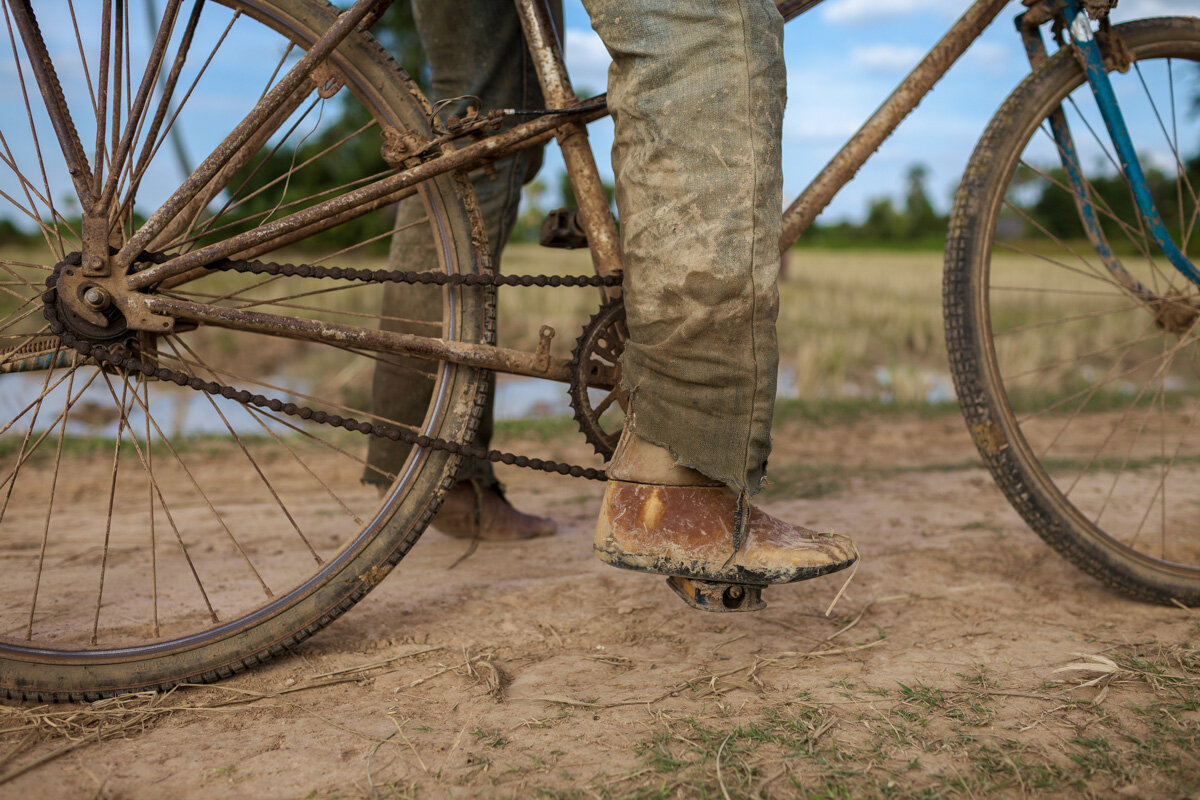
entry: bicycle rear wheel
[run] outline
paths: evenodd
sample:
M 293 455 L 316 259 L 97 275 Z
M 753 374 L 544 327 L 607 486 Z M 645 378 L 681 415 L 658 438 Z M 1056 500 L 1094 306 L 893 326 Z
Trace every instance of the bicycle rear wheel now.
M 435 511 L 457 467 L 459 457 L 417 446 L 397 470 L 384 474 L 365 462 L 366 436 L 317 421 L 298 406 L 431 437 L 469 441 L 483 402 L 480 373 L 452 365 L 213 325 L 176 325 L 173 334 L 95 335 L 93 342 L 143 363 L 282 402 L 277 410 L 146 377 L 138 371 L 96 362 L 68 348 L 42 317 L 47 276 L 80 263 L 80 204 L 56 137 L 66 120 L 78 133 L 100 187 L 116 172 L 110 243 L 116 249 L 133 237 L 188 173 L 180 164 L 210 151 L 336 20 L 339 11 L 322 0 L 224 0 L 165 5 L 174 25 L 150 21 L 167 46 L 160 61 L 144 37 L 145 19 L 123 17 L 124 4 L 37 3 L 34 12 L 54 34 L 46 45 L 66 100 L 61 107 L 42 101 L 15 11 L 4 10 L 14 44 L 4 50 L 11 113 L 0 124 L 0 223 L 9 234 L 0 258 L 0 550 L 6 569 L 0 588 L 0 696 L 40 700 L 76 699 L 218 679 L 260 662 L 320 629 L 367 593 L 410 548 Z M 227 241 L 393 171 L 379 155 L 386 130 L 429 138 L 428 105 L 386 52 L 366 33 L 354 32 L 147 248 L 147 264 Z M 232 259 L 470 274 L 488 268 L 468 184 L 446 175 L 421 185 L 409 199 L 401 232 L 394 205 L 314 225 L 240 251 Z M 249 273 L 200 270 L 151 290 L 160 297 L 371 329 L 390 327 L 463 342 L 489 342 L 493 334 L 493 291 L 463 286 L 434 290 L 435 313 L 416 321 L 387 316 L 380 282 L 281 276 L 261 265 Z M 409 372 L 430 398 L 421 418 L 383 419 L 371 409 L 371 374 L 382 361 Z M 364 473 L 391 486 L 384 495 L 361 481 Z M 420 257 L 387 245 L 402 235 Z M 91 330 L 77 320 L 66 321 L 74 333 Z M 149 86 L 149 102 L 138 104 L 140 86 Z M 125 131 L 132 146 L 121 161 Z M 362 164 L 369 174 L 345 174 Z
M 1195 513 L 1200 486 L 1200 289 L 1175 270 L 1154 244 L 1137 214 L 1079 64 L 1068 49 L 1057 54 L 1021 84 L 993 118 L 969 163 L 955 201 L 946 253 L 944 292 L 947 343 L 959 400 L 978 449 L 1001 489 L 1033 529 L 1067 558 L 1104 582 L 1136 597 L 1162 602 L 1200 603 L 1200 532 Z M 1200 129 L 1195 106 L 1200 57 L 1200 19 L 1166 17 L 1113 26 L 1134 59 L 1127 74 L 1110 73 L 1163 216 L 1184 253 L 1195 260 Z M 1051 131 L 1050 116 L 1062 108 L 1086 174 L 1086 199 L 1095 209 L 1114 258 L 1133 280 L 1129 281 L 1090 244 Z

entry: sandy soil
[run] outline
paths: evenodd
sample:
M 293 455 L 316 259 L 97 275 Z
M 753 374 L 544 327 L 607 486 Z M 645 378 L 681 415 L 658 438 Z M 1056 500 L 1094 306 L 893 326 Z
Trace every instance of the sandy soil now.
M 558 519 L 561 533 L 551 539 L 507 545 L 487 545 L 450 571 L 466 545 L 430 531 L 390 577 L 349 614 L 284 658 L 219 685 L 87 707 L 0 708 L 0 781 L 0 797 L 208 798 L 213 797 L 643 797 L 1098 796 L 1196 796 L 1200 781 L 1196 638 L 1200 617 L 1188 609 L 1140 604 L 1118 596 L 1061 559 L 1027 529 L 980 468 L 958 417 L 782 426 L 772 464 L 779 483 L 766 497 L 769 510 L 796 522 L 856 535 L 864 557 L 830 617 L 824 613 L 845 579 L 841 575 L 764 593 L 769 608 L 756 614 L 718 615 L 689 611 L 658 578 L 612 570 L 591 557 L 590 541 L 601 485 L 515 470 L 503 474 L 516 504 Z M 544 451 L 542 443 L 507 440 L 502 446 Z

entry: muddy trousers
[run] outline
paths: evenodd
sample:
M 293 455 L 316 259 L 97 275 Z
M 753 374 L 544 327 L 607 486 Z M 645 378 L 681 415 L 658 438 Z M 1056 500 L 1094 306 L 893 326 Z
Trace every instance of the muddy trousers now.
M 470 96 L 478 97 L 484 111 L 496 108 L 540 108 L 545 104 L 512 0 L 472 0 L 468 3 L 451 3 L 444 0 L 413 0 L 414 15 L 432 75 L 431 101 Z M 534 178 L 542 162 L 542 148 L 532 148 L 495 164 L 493 173 L 480 169 L 469 175 L 486 232 L 489 250 L 496 270 L 500 271 L 502 253 L 516 221 L 522 185 Z M 378 363 L 373 380 L 372 400 L 374 412 L 383 418 L 417 426 L 423 420 L 434 390 L 430 361 L 394 357 Z M 429 335 L 431 329 L 422 320 L 441 321 L 442 289 L 432 286 L 388 284 L 383 292 L 384 329 Z M 437 264 L 436 246 L 420 222 L 426 212 L 420 199 L 415 197 L 400 204 L 388 258 L 391 269 L 434 270 Z M 407 458 L 412 445 L 371 436 L 363 481 L 388 486 Z M 472 481 L 484 488 L 498 484 L 491 462 L 466 457 L 457 477 L 461 481 Z M 473 444 L 489 448 L 493 425 L 492 405 L 487 405 Z M 472 101 L 464 100 L 443 111 L 443 117 L 463 113 Z M 562 23 L 561 0 L 552 0 L 552 12 L 560 29 Z M 488 393 L 494 389 L 494 376 L 489 376 Z
M 741 491 L 756 491 L 764 474 L 769 450 L 778 356 L 775 331 L 782 180 L 780 142 L 786 83 L 782 54 L 782 21 L 771 0 L 584 0 L 594 26 L 613 58 L 607 95 L 615 126 L 613 157 L 625 271 L 624 293 L 630 336 L 623 359 L 623 383 L 631 394 L 631 423 L 639 436 L 669 449 L 680 462 Z M 485 65 L 493 52 L 493 27 L 486 53 L 459 46 L 456 57 L 473 53 Z M 460 3 L 452 24 L 461 34 L 465 14 Z M 422 38 L 432 36 L 421 17 Z M 517 49 L 506 49 L 505 56 L 515 61 Z

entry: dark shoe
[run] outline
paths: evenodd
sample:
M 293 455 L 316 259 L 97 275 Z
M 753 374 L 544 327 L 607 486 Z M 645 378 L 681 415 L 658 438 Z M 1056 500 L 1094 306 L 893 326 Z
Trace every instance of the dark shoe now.
M 453 538 L 489 541 L 513 541 L 553 535 L 557 529 L 556 523 L 551 519 L 523 513 L 514 508 L 496 485 L 481 488 L 477 494 L 474 486 L 467 480 L 456 484 L 449 490 L 441 507 L 431 524 L 444 534 Z
M 669 452 L 640 438 L 627 429 L 613 458 L 593 545 L 598 558 L 617 567 L 719 583 L 766 585 L 813 578 L 848 567 L 858 558 L 857 548 L 849 538 L 835 534 L 823 534 L 789 524 L 750 505 L 742 545 L 735 550 L 735 523 L 738 500 L 736 493 L 692 470 L 676 465 Z

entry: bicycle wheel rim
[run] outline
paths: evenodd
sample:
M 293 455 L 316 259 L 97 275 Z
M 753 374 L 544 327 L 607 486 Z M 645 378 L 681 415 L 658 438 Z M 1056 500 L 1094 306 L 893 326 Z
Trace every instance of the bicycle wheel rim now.
M 251 602 L 229 601 L 234 610 L 211 614 L 211 621 L 182 623 L 168 634 L 168 621 L 159 618 L 160 600 L 166 600 L 166 587 L 154 586 L 154 637 L 142 630 L 122 633 L 127 639 L 106 647 L 106 640 L 97 634 L 104 627 L 98 623 L 92 624 L 92 632 L 88 634 L 85 627 L 72 622 L 75 638 L 65 644 L 55 641 L 49 646 L 35 639 L 36 633 L 46 628 L 40 619 L 21 626 L 13 625 L 13 614 L 8 614 L 7 630 L 0 639 L 0 656 L 34 664 L 58 664 L 85 668 L 100 665 L 129 665 L 135 662 L 161 662 L 164 656 L 172 656 L 222 644 L 240 637 L 244 639 L 266 623 L 290 615 L 295 619 L 281 628 L 259 637 L 261 641 L 240 643 L 234 650 L 267 651 L 281 641 L 294 640 L 296 630 L 314 629 L 312 624 L 344 610 L 346 597 L 356 599 L 394 563 L 412 544 L 437 502 L 436 490 L 454 468 L 455 459 L 444 453 L 436 453 L 418 448 L 413 451 L 395 473 L 385 476 L 394 485 L 383 500 L 350 496 L 359 484 L 357 475 L 341 476 L 342 482 L 337 488 L 338 500 L 346 507 L 346 514 L 361 521 L 361 525 L 355 524 L 352 531 L 343 526 L 337 537 L 325 544 L 310 542 L 300 530 L 300 523 L 293 523 L 305 544 L 293 543 L 291 549 L 277 560 L 281 564 L 295 560 L 302 550 L 312 551 L 319 566 L 296 570 L 279 568 L 280 574 L 288 573 L 282 588 L 263 579 L 267 571 L 261 564 L 251 564 L 254 558 L 245 558 L 255 578 L 246 578 L 243 583 L 260 582 L 267 597 Z M 394 128 L 422 130 L 425 110 L 416 98 L 410 95 L 402 77 L 395 74 L 394 68 L 373 42 L 354 36 L 338 52 L 332 60 L 346 85 L 341 91 L 342 96 L 353 95 L 355 103 L 366 109 L 376 129 L 386 124 Z M 445 272 L 469 272 L 478 269 L 478 256 L 470 242 L 475 223 L 458 203 L 457 193 L 461 190 L 462 182 L 447 178 L 423 190 L 415 201 L 420 203 L 429 219 L 424 225 L 430 232 L 430 238 L 440 250 L 436 267 Z M 277 3 L 255 2 L 227 2 L 228 9 L 213 9 L 214 15 L 220 15 L 219 23 L 213 26 L 213 40 L 229 41 L 230 31 L 240 25 L 275 34 L 286 30 L 288 41 L 311 41 L 316 38 L 315 32 L 333 19 L 333 12 L 312 4 L 286 1 Z M 432 397 L 423 419 L 410 426 L 414 432 L 432 436 L 443 435 L 466 437 L 475 423 L 478 412 L 473 398 L 476 392 L 477 378 L 467 370 L 434 365 Z M 181 367 L 189 362 L 195 371 L 206 371 L 205 378 L 247 387 L 252 390 L 270 394 L 265 387 L 271 387 L 296 403 L 320 406 L 323 400 L 331 400 L 333 409 L 342 411 L 343 416 L 355 410 L 356 406 L 313 388 L 289 391 L 280 381 L 272 379 L 253 381 L 257 373 L 235 376 L 208 361 L 206 355 L 209 351 L 196 344 L 189 346 L 185 332 L 179 336 L 179 342 L 156 353 L 175 367 Z M 437 335 L 452 339 L 481 340 L 486 335 L 480 324 L 486 302 L 481 290 L 447 289 L 440 292 L 442 311 L 437 323 Z M 162 387 L 144 384 L 130 383 L 129 376 L 122 376 L 125 381 L 119 404 L 117 396 L 112 397 L 112 405 L 118 405 L 118 432 L 109 445 L 117 453 L 113 458 L 118 464 L 123 456 L 121 437 L 122 426 L 128 429 L 127 435 L 132 440 L 137 437 L 132 432 L 135 427 L 144 427 L 156 416 L 151 401 L 143 402 L 140 416 L 146 418 L 146 424 L 140 419 L 136 409 L 124 402 L 125 394 L 135 395 L 140 391 L 154 392 Z M 312 424 L 280 414 L 273 418 L 268 414 L 247 411 L 248 424 L 267 421 L 258 434 L 262 439 L 262 451 L 282 452 L 293 448 L 276 445 L 275 440 L 301 435 L 299 428 L 311 436 Z M 238 432 L 226 421 L 227 433 L 223 445 L 226 452 L 218 452 L 219 457 L 229 456 L 230 460 L 220 466 L 235 476 L 231 480 L 254 481 L 258 470 L 265 467 L 265 463 L 256 463 L 252 455 L 247 455 L 244 462 L 234 463 L 232 459 L 239 449 L 245 451 L 249 435 Z M 224 286 L 218 291 L 234 294 L 234 299 L 225 299 L 229 303 L 241 302 L 271 308 L 302 316 L 305 312 L 299 305 L 304 301 L 290 296 L 286 290 L 265 299 L 239 284 L 234 287 Z M 293 498 L 304 497 L 304 490 L 292 486 L 290 498 L 281 501 L 283 491 L 263 477 L 264 488 L 257 492 L 259 504 L 269 505 L 272 501 L 282 510 L 272 524 L 278 527 L 284 524 L 282 518 L 300 517 L 287 507 L 296 502 Z M 153 464 L 154 448 L 160 439 L 169 441 L 172 437 L 155 423 L 152 432 L 145 433 L 142 449 L 135 445 L 144 472 L 148 460 Z M 116 600 L 110 592 L 98 594 L 94 601 L 96 607 L 95 618 L 100 619 L 120 613 L 120 600 Z M 363 315 L 357 308 L 367 301 L 356 301 L 359 305 L 349 304 L 350 310 L 332 306 L 310 311 L 312 317 L 321 319 L 321 314 L 343 315 L 343 319 L 360 319 Z M 142 498 L 140 503 L 149 509 L 149 518 L 168 513 L 170 505 L 160 497 Z M 69 419 L 75 408 L 75 401 L 69 400 L 63 402 L 63 420 L 58 438 L 70 444 L 71 435 L 66 432 Z M 202 665 L 198 662 L 188 669 L 218 668 L 220 663 L 235 663 L 246 654 L 225 652 L 210 664 Z M 290 165 L 285 168 L 287 180 L 276 184 L 290 187 L 304 169 L 294 167 L 301 144 L 296 144 Z M 128 689 L 144 685 L 158 685 L 163 681 L 160 672 L 129 680 L 122 688 Z M 104 549 L 106 559 L 110 554 L 110 540 L 116 542 L 114 511 L 108 510 Z M 295 53 L 286 56 L 287 46 L 281 38 L 280 46 L 286 53 L 268 68 L 282 74 L 296 59 Z M 287 197 L 285 191 L 278 192 L 278 198 L 271 201 L 282 207 L 293 203 L 316 202 L 302 197 L 297 200 Z M 325 482 L 320 475 L 312 475 L 312 481 L 306 475 L 303 482 L 315 493 L 320 493 Z M 214 206 L 227 206 L 235 202 L 236 193 L 227 192 L 227 196 L 217 196 L 210 203 Z M 228 229 L 234 233 L 258 226 L 259 221 L 247 214 L 249 220 Z M 211 516 L 218 517 L 223 510 L 219 496 L 203 497 L 204 502 L 217 507 Z M 56 374 L 51 370 L 42 371 L 47 378 L 55 381 L 64 372 L 74 373 L 89 368 L 75 367 Z M 147 558 L 158 560 L 165 556 L 160 543 L 149 548 L 152 552 Z M 205 400 L 222 419 L 234 413 L 227 408 L 223 415 L 216 401 Z M 109 377 L 93 367 L 91 371 L 93 381 L 109 382 Z M 211 51 L 208 69 L 212 69 L 221 53 L 219 45 Z M 233 548 L 238 551 L 254 550 L 231 536 Z M 318 122 L 310 122 L 309 136 L 316 136 L 322 132 Z M 363 570 L 369 567 L 379 568 L 367 581 L 361 580 Z M 183 543 L 191 534 L 185 530 L 178 538 L 181 551 L 187 550 Z M 363 361 L 361 354 L 345 353 L 345 361 Z M 188 616 L 203 616 L 204 608 L 188 608 Z M 366 294 L 356 289 L 347 289 L 338 297 Z M 182 559 L 198 567 L 201 557 L 187 558 L 186 551 Z M 41 612 L 35 603 L 28 611 L 31 620 Z M 204 21 L 193 30 L 198 38 L 204 29 Z M 290 120 L 275 126 L 278 131 L 287 130 Z M 110 491 L 110 505 L 120 505 L 111 501 L 119 493 L 115 488 Z M 332 438 L 341 434 L 331 433 L 329 442 L 341 446 L 341 441 Z M 325 596 L 318 603 L 309 603 L 321 591 Z M 19 449 L 18 461 L 25 463 L 25 449 Z M 210 613 L 217 603 L 209 603 L 212 598 L 204 597 Z M 348 460 L 360 470 L 362 458 Z M 28 427 L 34 437 L 40 434 L 31 422 Z M 160 516 L 159 521 L 168 537 L 171 533 Z M 313 263 L 325 262 L 338 254 L 321 259 L 313 259 Z M 296 450 L 300 451 L 302 442 L 290 441 Z M 181 20 L 188 19 L 188 8 L 180 13 Z M 356 410 L 369 412 L 360 400 Z M 229 343 L 208 344 L 215 350 Z M 397 235 L 385 228 L 382 237 Z M 114 570 L 108 577 L 111 585 L 117 574 Z M 26 299 L 33 298 L 33 291 L 27 287 Z M 374 495 L 370 487 L 362 487 L 362 492 Z M 380 312 L 376 312 L 374 324 L 380 324 Z M 44 597 L 46 586 L 45 582 L 35 592 L 41 591 Z M 14 486 L 22 479 L 19 475 L 10 482 Z M 176 246 L 175 252 L 184 252 L 186 246 Z M 114 487 L 124 478 L 113 477 Z M 190 246 L 203 246 L 203 240 L 198 240 Z M 213 218 L 225 223 L 219 212 Z M 53 226 L 66 225 L 65 220 L 60 220 Z M 197 490 L 200 495 L 206 494 L 203 486 Z M 43 440 L 52 442 L 56 435 L 52 435 Z M 226 521 L 218 527 L 228 527 L 232 524 Z M 94 617 L 90 612 L 76 617 Z M 134 667 L 128 670 L 132 675 L 139 671 Z M 46 240 L 54 238 L 44 230 Z M 9 512 L 10 526 L 15 513 Z M 341 488 L 342 484 L 352 487 L 346 491 Z M 195 335 L 197 339 L 204 333 L 203 329 Z M 236 592 L 228 591 L 228 596 L 232 598 Z M 301 466 L 291 468 L 300 473 Z M 193 583 L 202 584 L 198 576 Z M 14 270 L 10 262 L 8 269 L 10 273 Z M 273 140 L 269 145 L 275 149 L 276 144 Z M 148 622 L 138 623 L 143 629 Z M 295 115 L 305 119 L 298 110 Z M 200 586 L 200 594 L 204 594 L 204 587 Z M 312 608 L 302 608 L 308 602 Z M 62 457 L 60 444 L 58 458 Z M 272 554 L 262 556 L 269 560 Z M 265 251 L 264 255 L 270 255 L 272 251 Z M 188 471 L 185 462 L 182 470 Z M 129 84 L 136 83 L 136 76 Z M 325 501 L 332 503 L 332 496 Z M 135 49 L 129 46 L 129 54 Z M 114 635 L 107 641 L 115 641 Z M 88 139 L 86 132 L 81 138 Z M 434 323 L 424 322 L 427 327 Z M 31 200 L 29 206 L 37 205 Z M 296 462 L 305 461 L 297 457 Z M 183 287 L 193 287 L 194 283 Z
M 1051 210 L 1073 202 L 1068 180 L 1031 153 L 1048 145 L 1056 158 L 1059 149 L 1045 120 L 1052 108 L 1064 107 L 1078 147 L 1103 139 L 1103 126 L 1086 105 L 1091 93 L 1068 52 L 1028 79 L 998 114 L 972 160 L 986 177 L 967 175 L 957 205 L 966 208 L 968 191 L 990 193 L 980 229 L 953 234 L 947 248 L 947 340 L 960 339 L 959 323 L 976 338 L 967 355 L 952 355 L 956 382 L 976 443 L 1009 498 L 1036 531 L 1087 571 L 1137 596 L 1161 601 L 1200 596 L 1200 551 L 1181 519 L 1195 452 L 1194 425 L 1173 418 L 1194 406 L 1195 366 L 1175 370 L 1170 352 L 1191 351 L 1196 329 L 1158 332 L 1144 296 L 1138 299 L 1088 244 L 1078 213 L 1047 222 Z M 1185 88 L 1182 64 L 1200 60 L 1200 34 L 1194 20 L 1147 20 L 1117 27 L 1136 58 L 1129 75 L 1111 73 L 1127 117 L 1137 122 L 1139 102 L 1131 86 L 1148 96 L 1164 86 L 1177 93 Z M 1117 172 L 1098 170 L 1082 153 L 1089 193 L 1117 259 L 1153 297 L 1171 298 L 1180 291 L 1179 305 L 1194 305 L 1195 291 L 1151 244 L 1138 223 L 1127 224 L 1114 209 L 1107 184 Z M 1184 203 L 1160 203 L 1168 224 L 1187 229 L 1180 246 L 1194 258 L 1195 183 L 1184 163 L 1191 158 L 1180 142 L 1196 123 L 1170 119 L 1186 107 L 1177 94 L 1175 104 L 1141 102 L 1142 116 L 1168 136 L 1179 161 Z M 1134 476 L 1159 467 L 1160 489 L 1141 490 L 1152 502 L 1135 504 Z M 951 273 L 958 250 L 965 246 L 982 267 L 977 277 Z M 1159 418 L 1155 454 L 1137 439 L 1155 413 Z M 1028 278 L 1031 261 L 1068 276 Z M 1147 542 L 1145 523 L 1156 516 L 1162 525 L 1156 546 Z M 1060 257 L 1048 255 L 1021 237 L 1053 245 Z M 1031 301 L 1013 300 L 1021 294 L 1037 297 L 1047 308 L 1030 310 Z M 1157 358 L 1168 367 L 1156 376 L 1145 368 Z M 1157 353 L 1141 354 L 1147 341 L 1158 345 Z M 1088 331 L 1102 319 L 1112 328 Z M 1118 318 L 1140 321 L 1123 329 Z M 1188 380 L 1176 390 L 1177 371 Z M 965 303 L 960 291 L 972 280 Z

